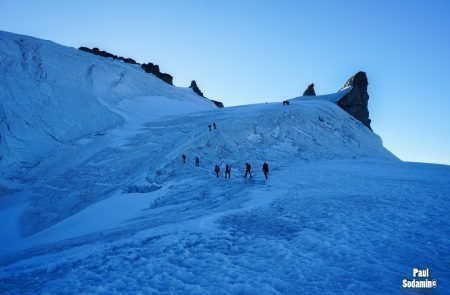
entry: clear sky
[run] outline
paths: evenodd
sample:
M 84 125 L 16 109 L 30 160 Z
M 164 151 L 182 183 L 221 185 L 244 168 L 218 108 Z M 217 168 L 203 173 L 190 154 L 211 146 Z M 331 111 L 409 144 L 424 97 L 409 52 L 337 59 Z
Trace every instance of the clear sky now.
M 74 47 L 84 46 L 100 48 L 116 54 L 134 58 L 139 62 L 153 62 L 159 64 L 162 71 L 173 74 L 176 86 L 188 86 L 193 78 L 207 97 L 224 102 L 227 106 L 270 101 L 278 101 L 300 95 L 309 83 L 314 82 L 318 95 L 337 91 L 351 75 L 360 70 L 366 71 L 369 79 L 369 107 L 374 131 L 381 136 L 386 147 L 404 160 L 450 164 L 450 0 L 363 1 L 359 0 L 271 1 L 202 1 L 198 0 L 186 1 L 122 1 L 42 0 L 38 1 L 0 0 L 0 30 L 29 35 Z

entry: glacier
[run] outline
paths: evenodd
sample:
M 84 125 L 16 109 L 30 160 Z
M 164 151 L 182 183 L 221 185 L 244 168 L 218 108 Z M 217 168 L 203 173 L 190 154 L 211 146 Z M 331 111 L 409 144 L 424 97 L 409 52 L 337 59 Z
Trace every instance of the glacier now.
M 382 139 L 334 104 L 348 89 L 325 96 L 294 98 L 287 107 L 278 102 L 216 109 L 212 102 L 195 94 L 191 89 L 171 86 L 144 72 L 137 66 L 96 56 L 51 42 L 0 31 L 0 176 L 0 293 L 5 294 L 293 294 L 388 294 L 401 292 L 401 280 L 409 277 L 413 267 L 428 267 L 438 283 L 437 294 L 449 289 L 450 223 L 447 217 L 450 206 L 450 166 L 404 162 L 383 147 Z M 245 161 L 253 165 L 253 179 L 243 179 Z M 265 180 L 260 169 L 265 160 L 270 166 L 269 180 Z M 225 164 L 232 166 L 231 179 L 224 179 Z M 220 179 L 213 175 L 214 164 L 221 166 Z M 195 156 L 200 157 L 200 168 L 194 165 Z M 187 154 L 186 165 L 181 162 L 181 154 Z M 214 121 L 217 125 L 217 130 L 207 130 Z

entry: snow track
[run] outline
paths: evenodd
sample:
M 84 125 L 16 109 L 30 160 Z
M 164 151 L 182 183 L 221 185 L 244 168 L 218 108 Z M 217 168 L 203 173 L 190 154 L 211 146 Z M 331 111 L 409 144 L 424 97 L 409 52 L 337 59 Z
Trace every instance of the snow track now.
M 446 166 L 403 164 L 383 149 L 378 138 L 354 120 L 345 121 L 347 115 L 329 103 L 319 101 L 294 104 L 286 108 L 276 104 L 213 111 L 156 119 L 131 132 L 112 132 L 78 147 L 93 153 L 56 176 L 32 188 L 41 193 L 28 207 L 35 208 L 49 196 L 60 205 L 46 207 L 45 211 L 66 210 L 56 214 L 68 214 L 66 218 L 40 232 L 12 243 L 0 260 L 2 292 L 115 293 L 261 293 L 268 294 L 305 293 L 333 293 L 338 288 L 346 293 L 393 293 L 412 266 L 426 264 L 434 270 L 435 277 L 445 282 L 449 275 L 442 262 L 449 258 L 446 250 L 450 245 L 447 233 L 443 232 L 450 224 L 441 218 L 449 205 L 450 188 L 446 180 L 450 172 Z M 67 205 L 68 192 L 83 194 L 87 182 L 91 193 L 85 200 L 84 209 Z M 215 163 L 230 163 L 233 168 L 230 180 L 214 177 L 212 169 Z M 315 111 L 322 108 L 330 112 L 327 125 L 320 125 Z M 243 162 L 253 163 L 253 179 L 243 179 Z M 265 181 L 260 170 L 262 161 L 268 161 L 271 168 L 270 179 Z M 412 209 L 404 204 L 413 203 L 432 197 L 432 205 Z M 219 129 L 209 132 L 207 125 L 215 121 Z M 201 158 L 200 168 L 193 165 L 196 154 Z M 141 192 L 129 193 L 127 187 L 141 188 Z M 180 157 L 183 152 L 189 157 L 184 165 Z M 386 252 L 395 250 L 396 257 L 386 256 Z M 425 243 L 426 247 L 412 247 L 414 243 Z M 112 147 L 104 142 L 116 142 Z

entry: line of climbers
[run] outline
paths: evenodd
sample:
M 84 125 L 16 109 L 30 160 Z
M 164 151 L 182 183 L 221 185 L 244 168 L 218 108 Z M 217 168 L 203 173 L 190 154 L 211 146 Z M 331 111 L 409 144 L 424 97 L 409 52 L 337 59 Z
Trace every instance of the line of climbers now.
M 251 170 L 251 166 L 249 163 L 245 163 L 245 173 L 244 178 L 248 178 L 247 177 L 248 174 L 251 179 L 252 177 Z M 264 162 L 262 168 L 262 170 L 266 180 L 268 179 L 269 167 L 267 163 L 268 162 Z M 231 165 L 227 164 L 226 163 L 225 170 L 225 179 L 231 179 Z M 220 169 L 219 165 L 216 164 L 214 168 L 214 172 L 217 178 L 219 177 Z M 214 121 L 213 123 L 208 125 L 209 131 L 212 131 L 212 128 L 217 129 L 216 123 Z M 195 166 L 198 167 L 200 166 L 200 160 L 198 156 L 196 156 L 195 159 Z M 182 154 L 182 160 L 184 165 L 186 162 L 186 158 L 187 158 L 185 154 Z
M 264 162 L 262 166 L 262 171 L 264 175 L 266 180 L 268 179 L 269 167 L 267 163 L 268 162 Z M 247 174 L 252 179 L 251 166 L 249 163 L 245 163 L 245 173 L 244 178 L 247 178 Z M 231 165 L 227 164 L 226 163 L 225 170 L 225 179 L 231 179 Z M 214 167 L 214 172 L 217 178 L 218 178 L 220 173 L 220 169 L 219 165 L 216 164 Z M 200 160 L 198 156 L 196 156 L 195 159 L 195 166 L 198 167 L 200 166 Z M 182 160 L 184 165 L 186 162 L 186 158 L 187 158 L 185 154 L 182 154 Z

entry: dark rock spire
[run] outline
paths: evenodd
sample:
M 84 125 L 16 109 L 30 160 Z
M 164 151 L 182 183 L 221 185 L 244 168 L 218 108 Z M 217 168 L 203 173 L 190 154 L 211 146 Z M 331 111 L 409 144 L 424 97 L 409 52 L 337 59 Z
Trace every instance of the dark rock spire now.
M 316 94 L 314 89 L 314 85 L 313 83 L 309 85 L 305 91 L 304 90 L 303 96 L 316 96 Z
M 360 71 L 349 79 L 345 84 L 342 89 L 349 87 L 353 87 L 352 88 L 349 93 L 342 97 L 337 103 L 341 108 L 358 120 L 367 127 L 372 130 L 370 125 L 371 121 L 369 117 L 368 103 L 369 97 L 367 90 L 368 85 L 368 81 L 367 76 L 365 72 Z
M 189 88 L 191 88 L 194 92 L 200 96 L 204 97 L 203 93 L 202 92 L 199 88 L 195 80 L 192 80 L 190 85 Z
M 199 88 L 195 80 L 192 80 L 190 85 L 189 88 L 190 88 L 198 95 L 207 99 Z M 212 102 L 219 108 L 223 108 L 224 106 L 222 102 L 217 101 L 210 99 L 208 99 Z

